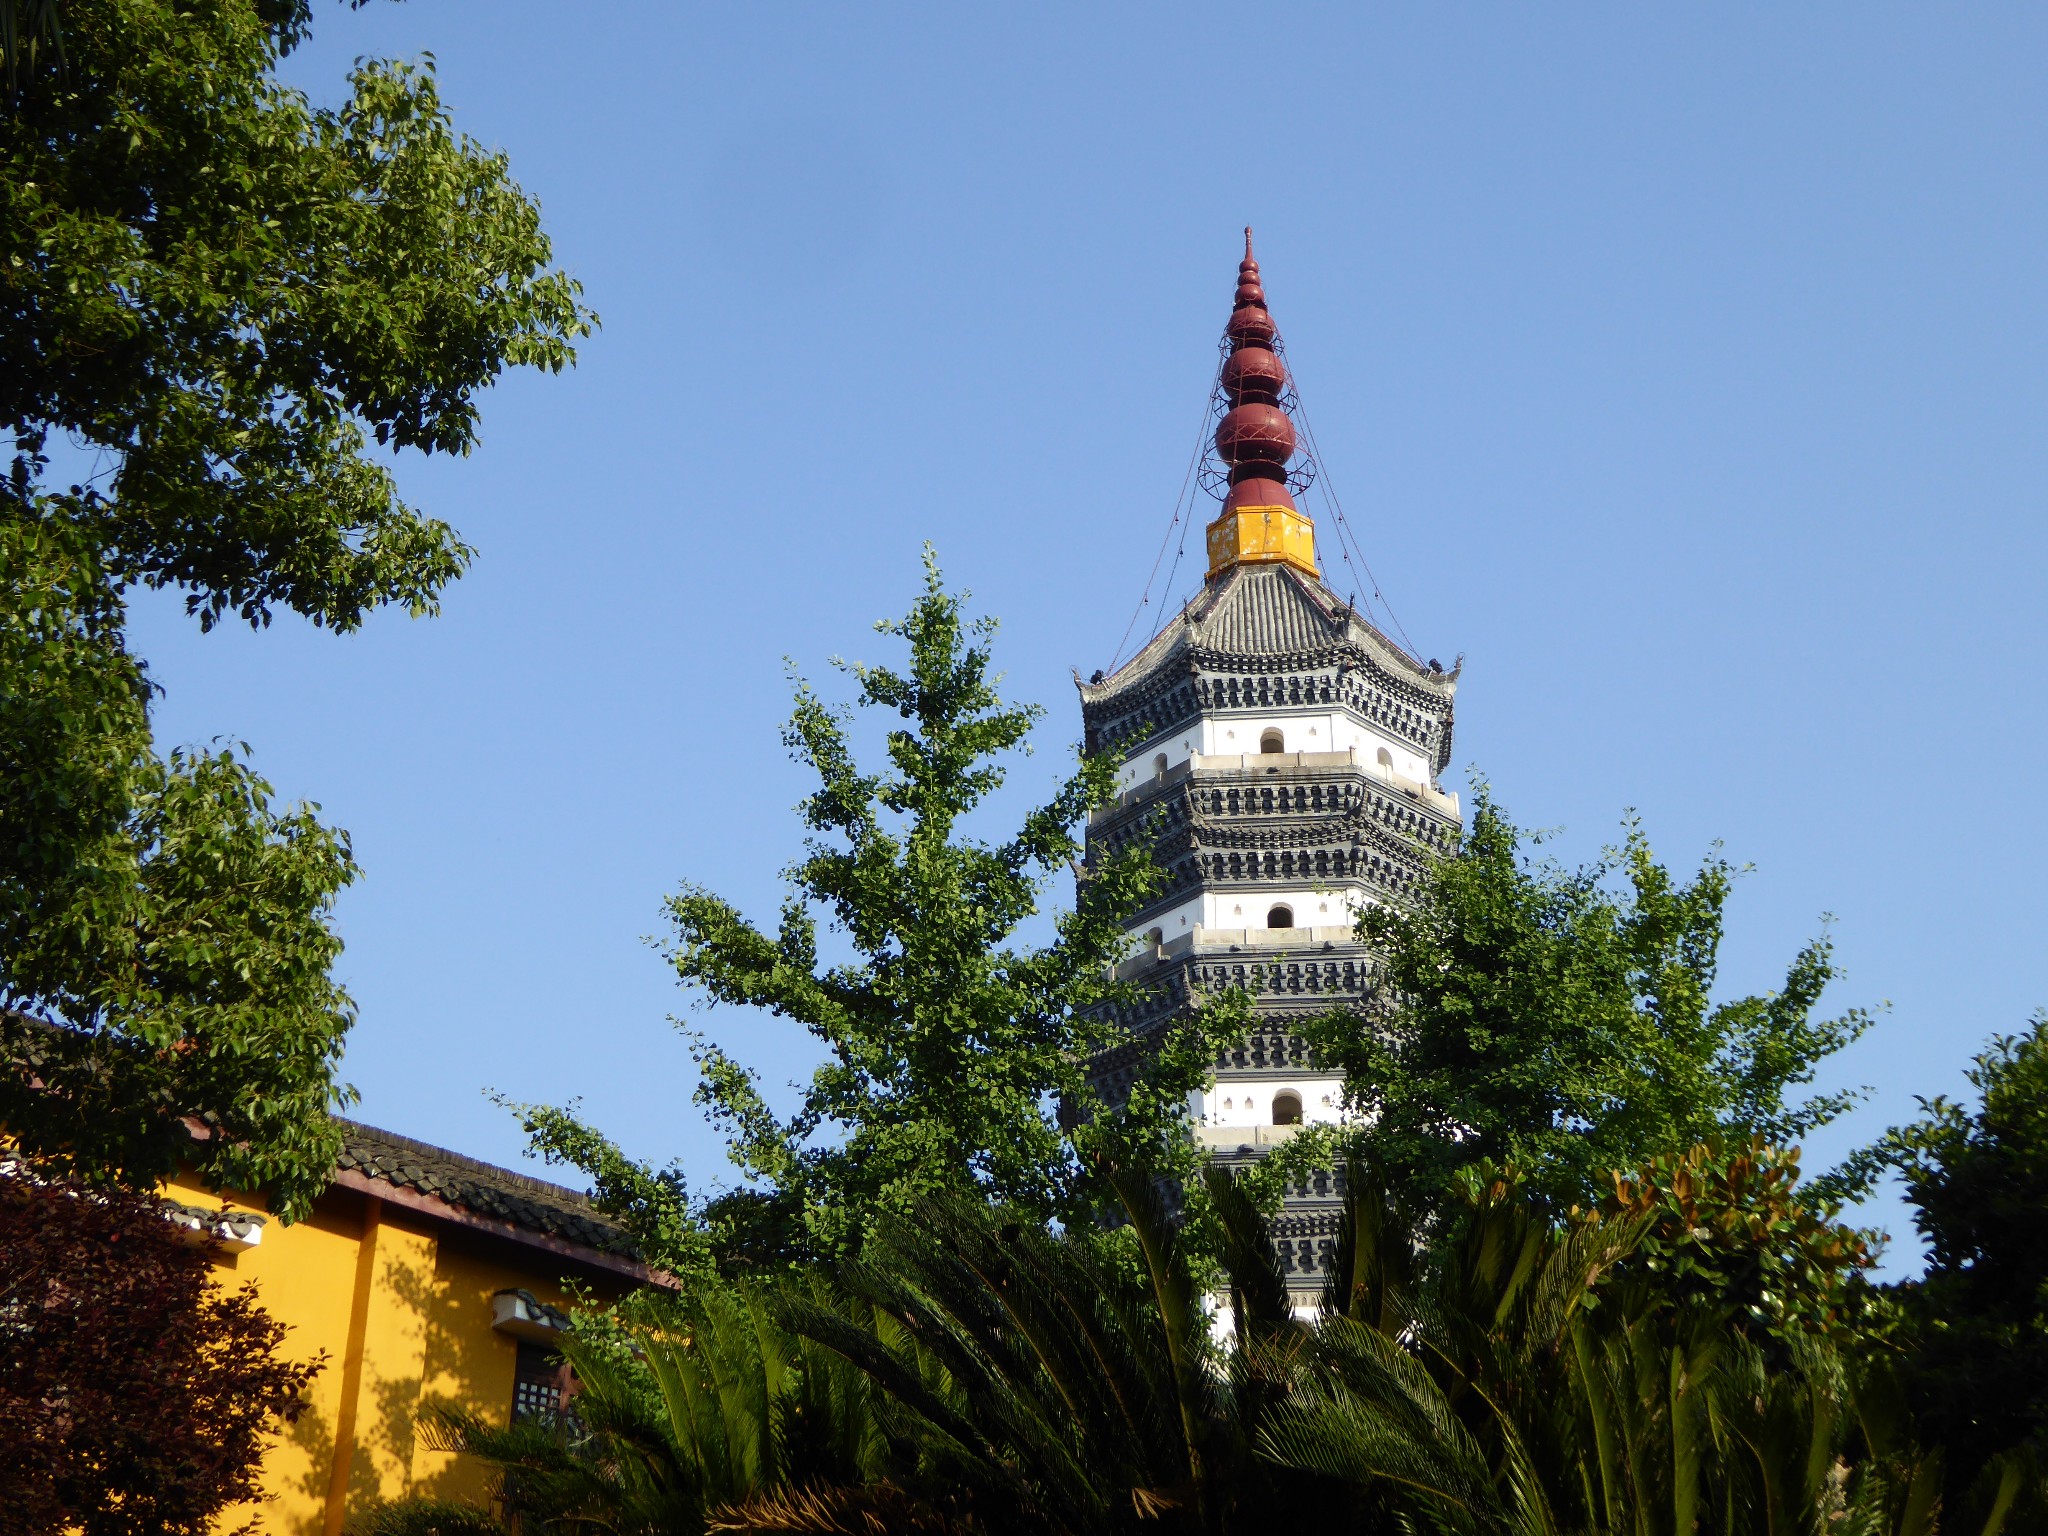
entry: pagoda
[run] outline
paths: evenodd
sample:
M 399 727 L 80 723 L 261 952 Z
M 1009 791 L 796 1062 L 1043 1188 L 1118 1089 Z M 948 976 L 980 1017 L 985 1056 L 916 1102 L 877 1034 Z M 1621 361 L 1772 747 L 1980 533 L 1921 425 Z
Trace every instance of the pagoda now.
M 1354 932 L 1363 907 L 1408 896 L 1432 855 L 1453 849 L 1461 826 L 1459 800 L 1437 784 L 1450 759 L 1456 673 L 1411 656 L 1326 585 L 1317 559 L 1315 523 L 1294 500 L 1307 479 L 1297 455 L 1296 400 L 1248 231 L 1217 384 L 1212 483 L 1222 505 L 1207 529 L 1205 585 L 1130 661 L 1079 686 L 1087 750 L 1120 761 L 1119 798 L 1089 820 L 1089 854 L 1148 835 L 1168 880 L 1130 925 L 1135 954 L 1122 968 L 1148 999 L 1123 1018 L 1129 1042 L 1093 1063 L 1098 1088 L 1119 1099 L 1162 1028 L 1194 998 L 1241 986 L 1254 994 L 1255 1023 L 1247 1040 L 1216 1059 L 1212 1085 L 1190 1109 L 1201 1141 L 1225 1164 L 1254 1161 L 1305 1125 L 1342 1119 L 1342 1077 L 1316 1060 L 1297 1032 L 1302 1021 L 1366 999 L 1372 958 Z M 1335 1245 L 1341 1194 L 1333 1175 L 1320 1175 L 1292 1186 L 1273 1228 L 1283 1271 L 1302 1306 L 1320 1288 Z

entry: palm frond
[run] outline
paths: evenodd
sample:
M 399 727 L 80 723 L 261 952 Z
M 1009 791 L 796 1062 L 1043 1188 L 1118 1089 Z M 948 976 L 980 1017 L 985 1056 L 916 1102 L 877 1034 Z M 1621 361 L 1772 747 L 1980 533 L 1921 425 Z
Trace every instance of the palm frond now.
M 1355 1157 L 1344 1167 L 1344 1203 L 1339 1235 L 1321 1303 L 1325 1315 L 1344 1317 L 1396 1334 L 1407 1325 L 1407 1302 L 1417 1274 L 1419 1219 L 1395 1200 L 1378 1176 Z
M 969 1517 L 939 1507 L 888 1482 L 848 1487 L 818 1487 L 762 1493 L 735 1504 L 720 1506 L 709 1513 L 702 1528 L 708 1533 L 746 1532 L 766 1536 L 981 1536 L 984 1528 Z
M 1358 1484 L 1382 1480 L 1417 1496 L 1412 1511 L 1451 1531 L 1507 1532 L 1509 1516 L 1497 1493 L 1490 1461 L 1426 1366 L 1395 1339 L 1349 1319 L 1330 1318 L 1318 1329 L 1316 1364 L 1294 1370 L 1286 1405 L 1268 1417 L 1257 1438 L 1260 1452 L 1285 1466 Z
M 4 70 L 5 88 L 10 94 L 17 90 L 24 75 L 42 67 L 46 62 L 60 71 L 64 65 L 64 34 L 58 0 L 0 0 L 0 70 Z
M 1218 1255 L 1228 1278 L 1235 1333 L 1241 1347 L 1255 1336 L 1263 1337 L 1294 1326 L 1293 1310 L 1267 1223 L 1228 1169 L 1212 1164 L 1204 1170 L 1204 1183 L 1222 1232 L 1222 1252 Z

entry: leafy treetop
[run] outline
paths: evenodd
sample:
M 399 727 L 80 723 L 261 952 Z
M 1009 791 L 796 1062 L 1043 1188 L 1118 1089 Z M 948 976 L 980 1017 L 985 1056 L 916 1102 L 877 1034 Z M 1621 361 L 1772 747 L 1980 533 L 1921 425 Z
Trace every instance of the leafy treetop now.
M 1825 1335 L 1850 1344 L 1875 1321 L 1876 1301 L 1865 1277 L 1876 1261 L 1868 1235 L 1837 1222 L 1837 1208 L 1823 1197 L 1799 1190 L 1799 1150 L 1772 1146 L 1760 1135 L 1740 1143 L 1717 1137 L 1681 1153 L 1659 1154 L 1634 1170 L 1612 1173 L 1612 1190 L 1596 1211 L 1601 1220 L 1642 1223 L 1640 1236 L 1614 1278 L 1625 1287 L 1651 1297 L 1676 1316 L 1710 1310 L 1743 1336 L 1773 1350 L 1797 1335 Z
M 0 423 L 12 444 L 0 504 L 0 1122 L 19 1147 L 82 1176 L 148 1185 L 188 1148 L 216 1184 L 268 1187 L 276 1214 L 301 1215 L 329 1175 L 339 1142 L 327 1118 L 352 1005 L 333 977 L 332 901 L 355 874 L 347 840 L 306 806 L 274 808 L 270 788 L 234 749 L 158 755 L 148 721 L 154 682 L 128 642 L 126 597 L 135 586 L 180 589 L 203 627 L 232 614 L 260 626 L 280 608 L 343 630 L 386 603 L 428 613 L 471 553 L 448 526 L 403 504 L 382 449 L 465 452 L 477 441 L 477 393 L 509 365 L 561 369 L 593 322 L 504 162 L 453 130 L 429 65 L 359 62 L 343 105 L 323 109 L 276 79 L 275 65 L 311 24 L 307 5 L 286 0 L 69 0 L 62 6 L 7 0 L 0 7 L 7 72 L 0 133 Z M 66 483 L 45 451 L 54 433 L 91 461 L 84 483 Z
M 819 781 L 800 809 L 813 838 L 786 874 L 790 890 L 775 933 L 762 931 L 713 893 L 689 888 L 669 901 L 678 976 L 705 1001 L 763 1010 L 803 1025 L 825 1052 L 791 1115 L 775 1114 L 748 1068 L 721 1046 L 698 1037 L 699 1100 L 726 1131 L 736 1163 L 771 1189 L 813 1252 L 853 1250 L 879 1214 L 909 1212 L 931 1195 L 972 1188 L 1042 1216 L 1075 1218 L 1100 1194 L 1093 1165 L 1185 1171 L 1194 1152 L 1185 1125 L 1187 1094 L 1206 1080 L 1215 1032 L 1241 1022 L 1242 1002 L 1221 999 L 1172 1028 L 1123 1100 L 1105 1104 L 1088 1082 L 1088 1057 L 1128 1039 L 1112 1009 L 1135 995 L 1111 973 L 1130 948 L 1124 922 L 1161 878 L 1142 847 L 1100 856 L 1080 874 L 1074 907 L 1055 916 L 1049 943 L 1019 944 L 1019 929 L 1038 914 L 1044 889 L 1081 853 L 1077 824 L 1116 793 L 1111 761 L 1088 757 L 1008 838 L 992 843 L 968 834 L 965 823 L 1004 782 L 1003 757 L 1023 748 L 1041 710 L 1004 704 L 989 672 L 993 620 L 966 618 L 927 551 L 925 591 L 906 617 L 876 627 L 909 647 L 909 669 L 842 663 L 859 684 L 858 705 L 902 724 L 886 731 L 886 768 L 864 772 L 848 735 L 849 718 L 800 682 L 785 743 Z M 559 1110 L 523 1111 L 541 1150 L 605 1172 L 628 1210 L 675 1213 L 676 1185 L 645 1169 L 630 1174 L 590 1130 Z M 820 953 L 820 914 L 847 953 L 837 962 Z
M 1640 828 L 1630 821 L 1623 843 L 1590 865 L 1570 870 L 1528 857 L 1525 835 L 1478 785 L 1471 823 L 1457 855 L 1436 861 L 1412 904 L 1369 906 L 1359 921 L 1359 934 L 1380 956 L 1373 1013 L 1331 1016 L 1310 1028 L 1315 1049 L 1342 1069 L 1367 1156 L 1387 1179 L 1427 1205 L 1446 1194 L 1459 1167 L 1485 1158 L 1525 1169 L 1532 1191 L 1562 1207 L 1599 1200 L 1610 1172 L 1723 1133 L 1786 1145 L 1841 1113 L 1857 1096 L 1844 1091 L 1791 1101 L 1787 1094 L 1812 1080 L 1816 1064 L 1859 1036 L 1872 1020 L 1860 1009 L 1826 1021 L 1812 1017 L 1821 993 L 1837 973 L 1824 932 L 1795 956 L 1780 992 L 1712 1001 L 1731 868 L 1714 856 L 1686 883 L 1656 861 Z
M 1889 1131 L 1852 1169 L 1863 1182 L 1886 1170 L 1897 1172 L 1929 1253 L 1923 1278 L 1898 1289 L 1913 1355 L 1906 1377 L 1915 1410 L 1949 1452 L 1948 1495 L 1951 1504 L 1963 1499 L 1987 1468 L 2019 1456 L 2048 1467 L 2048 1014 L 2041 1014 L 2023 1034 L 1995 1037 L 1966 1073 L 1978 1101 L 1973 1106 L 1941 1096 L 1922 1098 L 1920 1119 Z M 2033 1516 L 2048 1523 L 2048 1503 Z
M 561 369 L 592 322 L 573 280 L 554 270 L 537 208 L 511 179 L 505 158 L 456 133 L 439 99 L 431 63 L 359 62 L 340 108 L 318 108 L 274 76 L 276 62 L 307 25 L 303 8 L 233 1 L 194 9 L 171 0 L 75 0 L 64 8 L 63 63 L 24 79 L 0 125 L 0 358 L 0 421 L 27 457 L 54 431 L 108 459 L 106 485 L 43 488 L 14 513 L 60 518 L 90 531 L 114 582 L 181 587 L 204 625 L 231 611 L 260 624 L 280 605 L 321 624 L 353 628 L 370 609 L 393 601 L 425 613 L 471 553 L 448 528 L 400 502 L 391 472 L 367 444 L 465 454 L 477 441 L 477 392 L 509 365 Z

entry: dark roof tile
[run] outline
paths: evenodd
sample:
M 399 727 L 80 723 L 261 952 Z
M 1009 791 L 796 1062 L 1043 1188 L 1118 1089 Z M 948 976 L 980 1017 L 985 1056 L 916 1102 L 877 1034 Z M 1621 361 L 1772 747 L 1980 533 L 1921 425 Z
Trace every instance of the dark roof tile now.
M 338 1118 L 344 1141 L 337 1168 L 441 1199 L 447 1203 L 531 1231 L 622 1257 L 638 1257 L 632 1239 L 618 1224 L 594 1210 L 583 1193 L 367 1125 Z

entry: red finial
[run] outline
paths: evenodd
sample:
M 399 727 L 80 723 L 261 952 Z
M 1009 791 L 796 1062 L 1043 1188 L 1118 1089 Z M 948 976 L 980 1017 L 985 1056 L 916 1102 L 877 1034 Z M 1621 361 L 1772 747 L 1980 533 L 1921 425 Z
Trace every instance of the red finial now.
M 1230 490 L 1225 499 L 1225 511 L 1240 505 L 1294 506 L 1286 487 L 1286 464 L 1296 448 L 1294 425 L 1279 401 L 1286 388 L 1286 371 L 1275 348 L 1278 333 L 1267 308 L 1258 265 L 1253 253 L 1251 227 L 1246 227 L 1245 257 L 1240 265 L 1234 307 L 1225 333 L 1231 348 L 1220 381 L 1229 408 L 1216 432 L 1216 449 L 1229 467 Z

